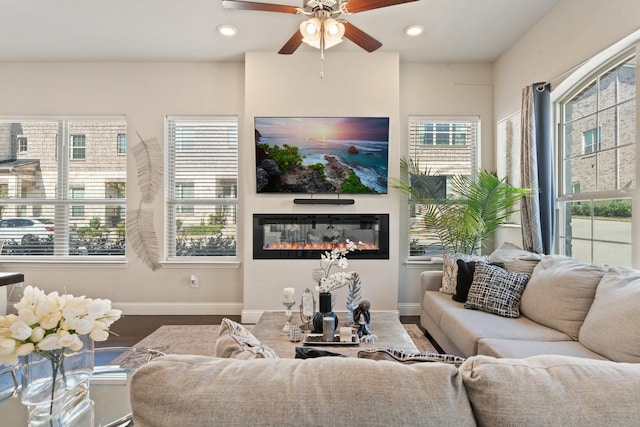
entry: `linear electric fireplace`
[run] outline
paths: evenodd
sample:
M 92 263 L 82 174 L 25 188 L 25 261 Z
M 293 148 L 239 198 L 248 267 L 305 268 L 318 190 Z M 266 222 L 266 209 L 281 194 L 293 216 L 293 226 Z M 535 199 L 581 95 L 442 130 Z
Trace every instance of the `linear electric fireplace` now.
M 389 214 L 253 214 L 253 259 L 319 259 L 321 254 L 334 248 L 344 246 L 347 240 L 362 242 L 361 249 L 348 254 L 348 259 L 389 259 Z

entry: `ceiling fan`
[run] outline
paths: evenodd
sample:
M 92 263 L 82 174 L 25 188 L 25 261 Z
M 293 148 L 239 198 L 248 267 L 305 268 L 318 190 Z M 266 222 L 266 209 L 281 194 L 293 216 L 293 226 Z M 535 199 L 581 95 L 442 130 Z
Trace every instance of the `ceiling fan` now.
M 233 10 L 249 10 L 295 14 L 301 14 L 310 18 L 300 24 L 300 30 L 295 32 L 279 51 L 278 54 L 292 54 L 303 42 L 320 49 L 321 52 L 341 42 L 343 36 L 368 52 L 372 52 L 381 47 L 382 43 L 350 23 L 342 19 L 334 19 L 342 14 L 346 15 L 416 1 L 418 0 L 303 0 L 303 7 L 237 0 L 222 0 L 223 8 Z

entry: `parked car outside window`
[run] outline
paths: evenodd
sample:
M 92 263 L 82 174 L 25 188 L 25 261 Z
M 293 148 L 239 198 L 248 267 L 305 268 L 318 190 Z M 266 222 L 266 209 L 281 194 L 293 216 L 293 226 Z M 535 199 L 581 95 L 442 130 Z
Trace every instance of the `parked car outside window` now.
M 35 239 L 44 238 L 54 235 L 54 221 L 49 219 L 37 218 L 20 217 L 18 218 L 8 218 L 0 220 L 0 239 L 4 241 L 10 240 L 24 244 L 27 244 Z

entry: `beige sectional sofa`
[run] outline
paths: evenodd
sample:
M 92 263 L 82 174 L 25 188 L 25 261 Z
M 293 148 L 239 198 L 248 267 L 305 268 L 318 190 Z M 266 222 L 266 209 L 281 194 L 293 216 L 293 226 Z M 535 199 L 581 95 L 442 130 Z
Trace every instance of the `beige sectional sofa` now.
M 245 360 L 183 355 L 170 355 L 152 361 L 136 371 L 131 386 L 131 399 L 135 427 L 284 426 L 493 426 L 635 426 L 640 418 L 639 392 L 640 388 L 640 365 L 562 356 L 539 356 L 526 359 L 500 359 L 484 356 L 469 357 L 460 367 L 438 362 L 406 363 L 352 358 L 326 357 L 314 359 L 259 359 Z
M 550 354 L 624 362 L 640 363 L 640 271 L 629 269 L 590 265 L 570 258 L 558 256 L 545 256 L 537 258 L 509 245 L 491 254 L 490 261 L 503 262 L 507 271 L 530 272 L 530 278 L 519 300 L 520 317 L 509 318 L 482 311 L 465 308 L 465 304 L 453 300 L 451 295 L 442 292 L 442 272 L 431 271 L 422 273 L 421 280 L 424 292 L 420 323 L 446 353 L 466 357 L 481 355 L 510 358 L 522 358 L 535 355 Z

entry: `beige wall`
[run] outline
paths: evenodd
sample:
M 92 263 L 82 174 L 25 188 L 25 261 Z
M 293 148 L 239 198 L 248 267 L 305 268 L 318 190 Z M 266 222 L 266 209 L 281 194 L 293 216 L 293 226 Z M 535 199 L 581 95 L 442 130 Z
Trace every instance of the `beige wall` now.
M 606 50 L 610 52 L 613 45 L 633 46 L 628 42 L 640 39 L 638 32 L 640 28 L 640 2 L 633 0 L 563 0 L 544 18 L 494 63 L 494 117 L 497 122 L 521 110 L 521 88 L 536 82 L 552 82 L 552 98 L 557 98 L 570 85 L 570 81 L 575 83 L 577 74 L 584 76 L 585 69 L 591 64 L 582 65 Z M 496 244 L 506 241 L 516 241 L 519 237 L 517 231 L 511 228 L 496 236 Z M 640 267 L 640 245 L 634 245 L 632 257 L 635 267 Z M 634 223 L 633 228 L 634 241 L 640 241 L 640 227 Z M 640 119 L 636 118 L 636 135 L 640 135 Z M 636 199 L 640 199 L 640 188 L 636 187 Z M 634 211 L 640 210 L 640 200 L 634 207 Z M 636 167 L 636 177 L 640 176 L 640 168 Z M 624 39 L 628 39 L 623 43 L 618 43 Z
M 145 138 L 164 140 L 164 116 L 168 114 L 180 115 L 217 114 L 239 115 L 241 120 L 244 107 L 244 65 L 240 63 L 218 64 L 194 63 L 0 63 L 0 115 L 50 115 L 123 114 L 127 117 L 129 151 L 138 141 L 137 132 Z M 239 313 L 242 305 L 241 271 L 238 265 L 218 269 L 206 264 L 166 265 L 154 272 L 147 268 L 129 248 L 126 262 L 107 265 L 76 263 L 70 265 L 50 262 L 32 263 L 1 262 L 0 267 L 5 271 L 21 271 L 25 273 L 26 283 L 38 286 L 49 291 L 56 290 L 96 297 L 110 298 L 127 313 L 182 313 L 187 314 L 210 313 Z M 136 209 L 139 204 L 134 158 L 128 155 L 128 209 Z M 156 234 L 161 237 L 163 233 L 163 196 L 158 194 L 153 204 L 145 207 L 153 208 Z M 188 283 L 191 273 L 199 276 L 199 288 L 193 290 Z
M 232 114 L 240 119 L 241 195 L 240 265 L 187 264 L 166 266 L 152 273 L 129 249 L 126 264 L 1 263 L 3 271 L 24 271 L 28 284 L 90 296 L 110 298 L 127 313 L 192 314 L 200 313 L 227 314 L 251 313 L 263 309 L 281 309 L 282 287 L 295 286 L 298 296 L 305 287 L 314 285 L 309 278 L 313 262 L 267 264 L 250 260 L 248 220 L 253 212 L 327 212 L 333 208 L 316 206 L 292 206 L 291 197 L 255 195 L 252 153 L 252 115 L 389 115 L 392 127 L 390 176 L 397 176 L 397 160 L 406 150 L 406 120 L 409 115 L 479 115 L 482 123 L 482 167 L 495 167 L 493 147 L 495 122 L 519 110 L 521 87 L 533 82 L 551 80 L 640 27 L 640 3 L 634 0 L 564 0 L 492 66 L 488 64 L 462 64 L 402 63 L 394 53 L 354 54 L 326 53 L 324 81 L 319 79 L 319 55 L 308 51 L 285 57 L 269 53 L 248 53 L 246 64 L 232 63 L 0 63 L 0 115 L 28 115 L 123 114 L 127 116 L 129 148 L 137 141 L 136 131 L 146 138 L 164 139 L 163 115 Z M 424 269 L 438 266 L 406 265 L 403 253 L 406 242 L 400 231 L 405 227 L 399 195 L 392 190 L 388 196 L 358 196 L 355 206 L 338 207 L 341 212 L 389 212 L 392 219 L 392 259 L 387 262 L 359 260 L 351 266 L 363 274 L 363 294 L 372 300 L 374 309 L 398 309 L 405 314 L 418 314 L 420 305 L 418 274 Z M 135 209 L 139 203 L 133 157 L 128 156 L 128 209 Z M 156 234 L 163 236 L 163 202 L 160 194 L 153 204 Z M 190 274 L 199 275 L 199 289 L 189 287 Z

